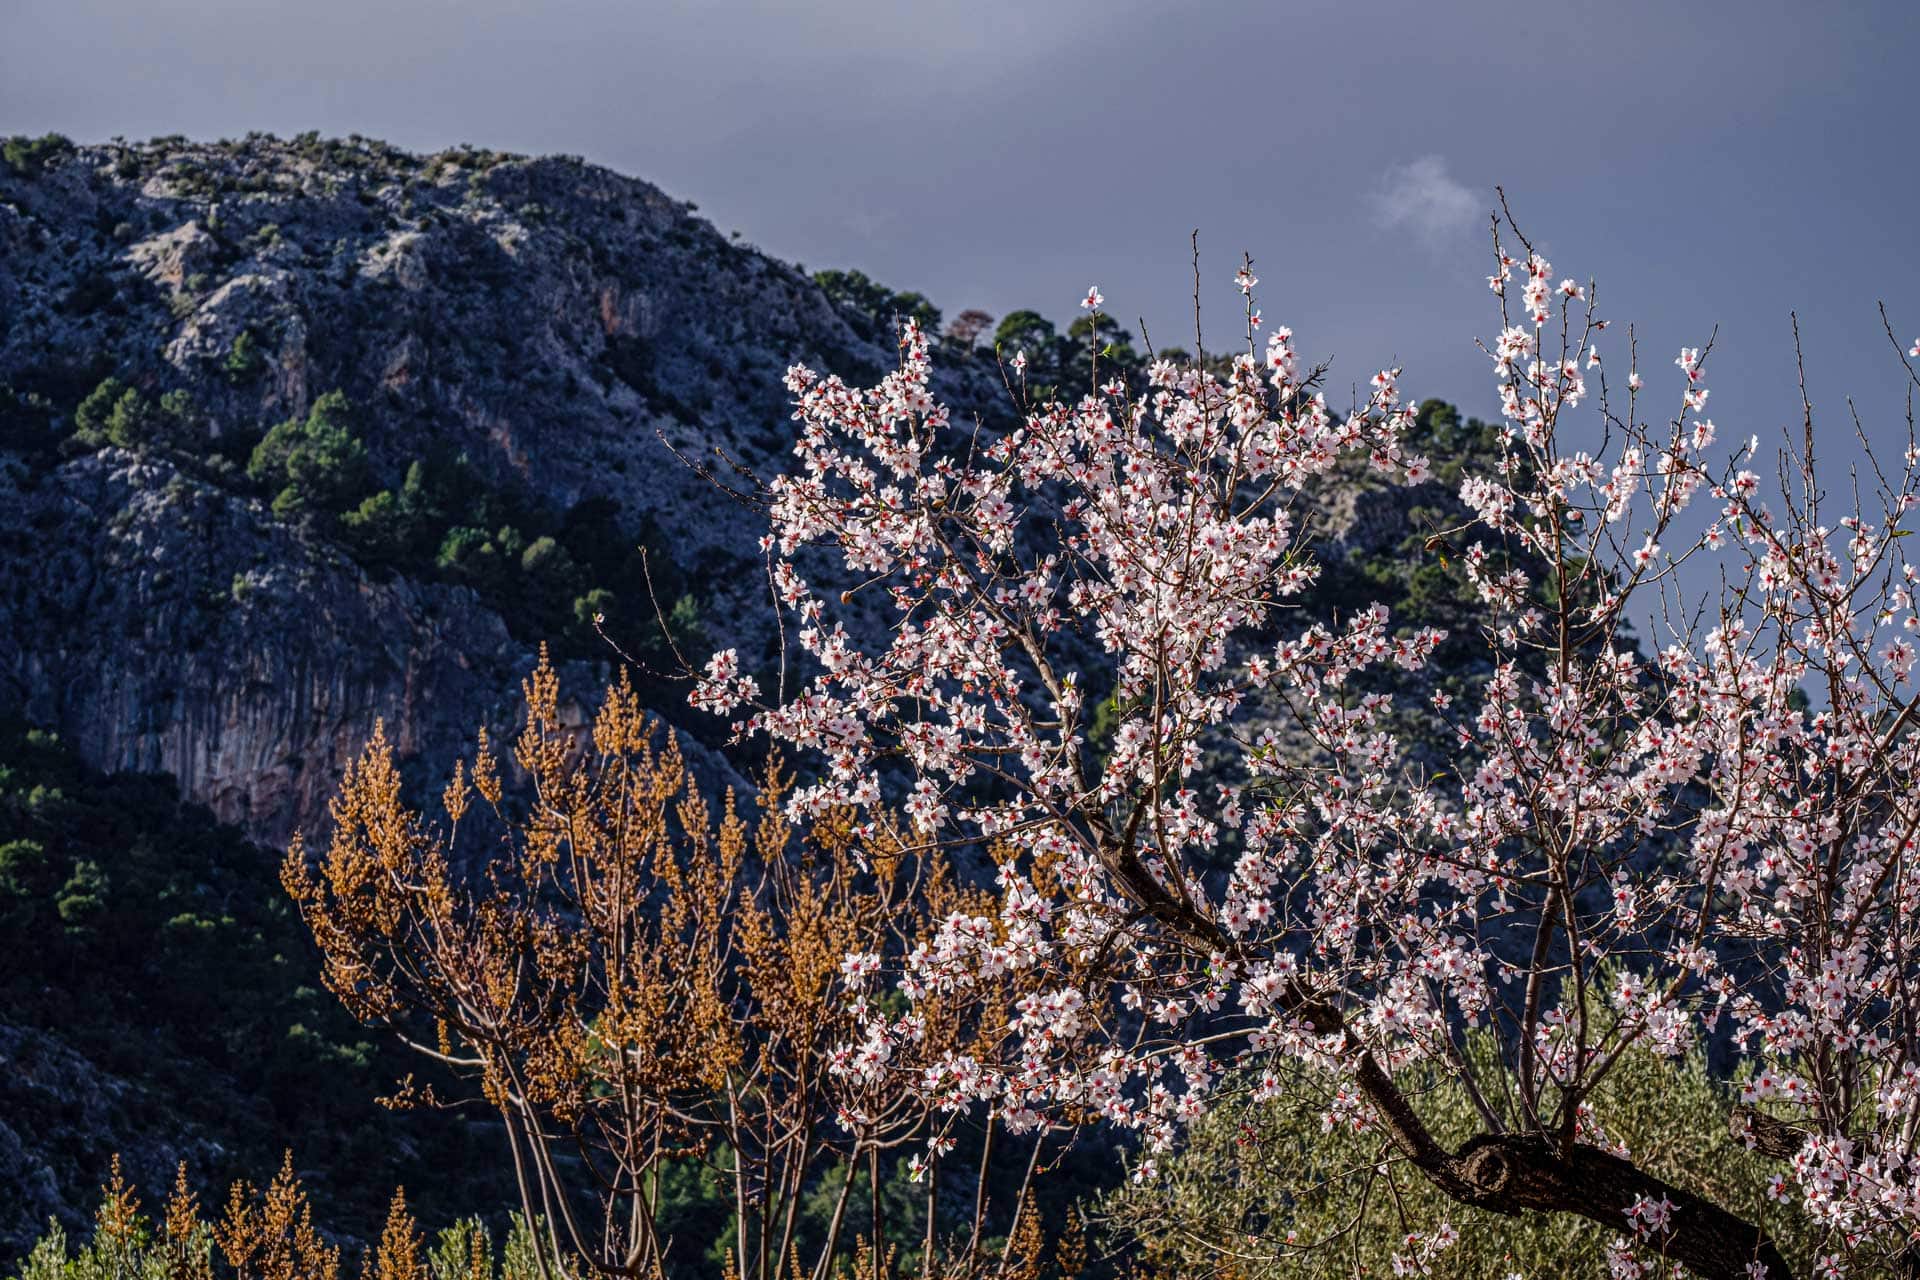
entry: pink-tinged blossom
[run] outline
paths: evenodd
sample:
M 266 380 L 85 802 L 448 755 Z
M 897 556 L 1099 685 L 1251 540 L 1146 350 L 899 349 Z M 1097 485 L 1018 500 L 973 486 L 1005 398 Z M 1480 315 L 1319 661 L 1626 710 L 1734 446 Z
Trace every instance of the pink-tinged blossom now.
M 742 703 L 759 697 L 759 687 L 754 678 L 740 674 L 737 650 L 730 649 L 714 654 L 708 665 L 705 677 L 697 683 L 689 701 L 696 707 L 717 714 L 726 714 Z
M 907 324 L 898 369 L 866 388 L 797 367 L 788 374 L 797 430 L 790 469 L 766 483 L 771 579 L 792 639 L 785 700 L 767 703 L 730 650 L 693 675 L 693 702 L 812 761 L 787 804 L 800 822 L 851 811 L 864 834 L 916 849 L 992 848 L 992 885 L 897 954 L 848 956 L 841 974 L 860 1019 L 829 1068 L 850 1090 L 903 1081 L 953 1116 L 994 1114 L 1019 1133 L 1096 1119 L 1139 1133 L 1144 1177 L 1234 1068 L 1267 1097 L 1310 1075 L 1324 1126 L 1411 1141 L 1381 1120 L 1393 1073 L 1416 1064 L 1461 1076 L 1469 1026 L 1501 1040 L 1487 1095 L 1521 1100 L 1512 1123 L 1546 1143 L 1576 1140 L 1631 1162 L 1595 1091 L 1629 1045 L 1677 1058 L 1713 1038 L 1740 1059 L 1729 1085 L 1806 1136 L 1770 1190 L 1853 1239 L 1903 1240 L 1920 1226 L 1920 1072 L 1907 1030 L 1920 1015 L 1920 960 L 1903 929 L 1920 907 L 1920 736 L 1912 732 L 1917 573 L 1906 554 L 1920 452 L 1859 511 L 1823 513 L 1807 494 L 1774 495 L 1748 461 L 1758 442 L 1717 443 L 1699 348 L 1679 352 L 1674 401 L 1646 422 L 1616 398 L 1600 429 L 1587 405 L 1594 295 L 1531 254 L 1517 308 L 1508 257 L 1490 279 L 1502 316 L 1486 347 L 1502 413 L 1487 448 L 1466 461 L 1455 506 L 1420 552 L 1458 577 L 1467 625 L 1452 637 L 1364 598 L 1318 596 L 1327 531 L 1362 523 L 1326 503 L 1361 486 L 1363 504 L 1432 477 L 1399 368 L 1382 368 L 1341 407 L 1299 363 L 1288 327 L 1214 368 L 1162 360 L 1072 398 L 1028 405 L 1004 432 L 956 424 L 934 398 L 927 336 Z M 1639 1276 L 1700 1217 L 1649 1185 L 1620 1212 L 1612 1273 Z M 994 1035 L 965 1055 L 935 1048 L 926 1023 L 962 997 L 994 1000 Z M 1661 594 L 1690 559 L 1724 591 L 1681 608 Z M 1399 1249 L 1406 1267 L 1427 1267 L 1451 1228 L 1416 1222 Z

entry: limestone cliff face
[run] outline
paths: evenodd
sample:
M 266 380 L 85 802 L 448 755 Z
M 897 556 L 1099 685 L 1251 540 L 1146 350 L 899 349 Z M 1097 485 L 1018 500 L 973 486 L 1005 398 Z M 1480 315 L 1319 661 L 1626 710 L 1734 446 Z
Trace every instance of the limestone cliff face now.
M 657 188 L 572 159 L 517 159 L 467 150 L 421 159 L 374 143 L 250 138 L 243 143 L 80 146 L 30 174 L 0 172 L 0 383 L 53 405 L 52 431 L 102 376 L 119 375 L 151 396 L 187 391 L 201 438 L 181 449 L 105 450 L 44 467 L 0 453 L 0 709 L 57 728 L 100 767 L 169 770 L 189 795 L 269 842 L 317 822 L 341 765 L 380 718 L 419 770 L 440 771 L 477 723 L 500 719 L 533 655 L 468 589 L 370 573 L 313 531 L 276 518 L 246 486 L 196 465 L 193 456 L 305 411 L 318 395 L 338 387 L 362 410 L 361 435 L 383 484 L 430 450 L 465 454 L 491 484 L 515 484 L 558 510 L 589 496 L 614 499 L 630 524 L 649 515 L 696 578 L 720 639 L 764 650 L 772 618 L 754 565 L 758 522 L 679 459 L 715 460 L 715 450 L 770 472 L 789 443 L 781 372 L 796 360 L 870 377 L 893 358 L 841 314 L 800 270 L 730 241 Z M 949 374 L 945 394 L 964 403 L 992 396 L 986 369 Z M 236 344 L 252 345 L 255 368 L 229 368 Z
M 35 485 L 0 484 L 0 547 L 11 581 L 0 601 L 0 632 L 12 638 L 0 668 L 8 695 L 36 723 L 55 725 L 98 768 L 172 772 L 187 793 L 258 836 L 277 843 L 322 813 L 329 789 L 378 716 L 385 719 L 402 754 L 449 761 L 478 723 L 498 723 L 527 659 L 497 616 L 476 606 L 465 588 L 373 580 L 335 548 L 308 540 L 252 502 L 190 478 L 164 460 L 109 449 L 67 464 Z

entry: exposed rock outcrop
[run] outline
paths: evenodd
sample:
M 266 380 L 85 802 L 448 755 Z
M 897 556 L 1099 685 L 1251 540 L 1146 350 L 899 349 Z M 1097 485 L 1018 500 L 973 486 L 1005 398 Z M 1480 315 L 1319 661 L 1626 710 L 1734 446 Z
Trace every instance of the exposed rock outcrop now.
M 172 772 L 187 794 L 263 839 L 279 842 L 319 815 L 342 766 L 360 748 L 375 718 L 385 718 L 401 754 L 431 762 L 452 760 L 479 723 L 502 723 L 528 657 L 496 615 L 477 606 L 471 590 L 392 577 L 378 582 L 334 547 L 309 540 L 252 502 L 187 476 L 163 459 L 109 449 L 64 465 L 34 485 L 0 484 L 0 553 L 9 567 L 9 588 L 0 597 L 0 632 L 17 639 L 5 665 L 10 694 L 31 721 L 54 725 L 98 768 Z
M 119 375 L 151 396 L 187 391 L 202 452 L 306 411 L 316 397 L 338 387 L 357 405 L 373 472 L 388 485 L 428 451 L 466 455 L 489 484 L 515 484 L 557 510 L 588 497 L 612 498 L 630 526 L 652 517 L 726 641 L 763 653 L 772 639 L 754 517 L 674 457 L 713 459 L 715 450 L 770 471 L 789 440 L 782 370 L 796 360 L 870 377 L 893 355 L 855 327 L 801 271 L 731 241 L 657 188 L 572 159 L 523 159 L 465 150 L 417 158 L 373 142 L 253 137 L 238 143 L 78 147 L 29 174 L 0 172 L 0 384 L 46 398 L 55 432 L 102 376 Z M 326 793 L 377 717 L 423 773 L 441 771 L 476 723 L 497 720 L 532 661 L 531 645 L 463 588 L 368 572 L 318 533 L 275 518 L 257 494 L 159 450 L 109 450 L 42 467 L 7 462 L 0 484 L 0 707 L 58 729 L 100 767 L 169 770 L 187 793 L 268 842 L 322 819 Z M 946 392 L 963 404 L 998 399 L 988 367 L 948 372 Z M 258 354 L 257 367 L 235 371 L 229 358 L 243 340 Z

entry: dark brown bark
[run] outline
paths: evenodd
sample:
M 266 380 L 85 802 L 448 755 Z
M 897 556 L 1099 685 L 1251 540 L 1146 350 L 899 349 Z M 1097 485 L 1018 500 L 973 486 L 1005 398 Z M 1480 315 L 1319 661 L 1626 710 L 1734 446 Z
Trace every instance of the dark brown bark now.
M 1564 1157 L 1538 1137 L 1511 1135 L 1476 1137 L 1451 1158 L 1451 1172 L 1464 1194 L 1442 1184 L 1454 1199 L 1499 1213 L 1512 1214 L 1524 1211 L 1577 1214 L 1618 1233 L 1629 1229 L 1628 1211 L 1638 1198 L 1667 1199 L 1673 1206 L 1666 1235 L 1648 1238 L 1646 1248 L 1683 1264 L 1703 1280 L 1748 1280 L 1750 1262 L 1762 1262 L 1769 1280 L 1793 1280 L 1789 1266 L 1764 1231 L 1723 1208 L 1642 1170 L 1627 1160 L 1592 1146 L 1576 1143 Z
M 1730 1130 L 1737 1139 L 1751 1143 L 1753 1149 L 1763 1155 L 1776 1159 L 1791 1159 L 1805 1141 L 1806 1132 L 1803 1128 L 1743 1104 L 1735 1107 L 1729 1121 Z
M 1505 1215 L 1533 1212 L 1576 1214 L 1622 1235 L 1631 1229 L 1628 1211 L 1638 1198 L 1667 1199 L 1673 1206 L 1666 1235 L 1647 1240 L 1648 1248 L 1687 1267 L 1704 1280 L 1749 1280 L 1748 1264 L 1762 1262 L 1767 1280 L 1792 1280 L 1792 1271 L 1764 1231 L 1713 1202 L 1696 1196 L 1600 1148 L 1576 1143 L 1565 1153 L 1536 1134 L 1480 1135 L 1451 1154 L 1427 1130 L 1404 1095 L 1370 1055 L 1362 1055 L 1357 1080 L 1395 1144 L 1436 1187 L 1457 1202 Z
M 1395 1146 L 1442 1192 L 1459 1203 L 1506 1215 L 1532 1212 L 1576 1214 L 1622 1235 L 1632 1229 L 1628 1211 L 1638 1198 L 1667 1199 L 1673 1206 L 1666 1234 L 1646 1240 L 1646 1247 L 1689 1268 L 1700 1280 L 1750 1280 L 1749 1263 L 1762 1263 L 1766 1280 L 1794 1280 L 1790 1267 L 1764 1231 L 1720 1206 L 1661 1179 L 1618 1156 L 1583 1143 L 1564 1148 L 1531 1134 L 1480 1135 L 1452 1153 L 1440 1144 L 1376 1058 L 1349 1035 L 1356 1057 L 1356 1080 Z M 1290 1011 L 1324 1035 L 1346 1030 L 1339 1009 L 1296 988 L 1289 996 Z
M 1656 1177 L 1623 1158 L 1583 1143 L 1564 1148 L 1531 1134 L 1480 1135 L 1452 1153 L 1439 1143 L 1381 1064 L 1349 1030 L 1338 1005 L 1298 984 L 1282 992 L 1280 1004 L 1320 1035 L 1343 1035 L 1354 1058 L 1356 1081 L 1392 1142 L 1439 1190 L 1457 1202 L 1504 1215 L 1532 1212 L 1576 1214 L 1619 1234 L 1631 1233 L 1628 1211 L 1640 1196 L 1673 1204 L 1666 1233 L 1645 1240 L 1645 1248 L 1686 1267 L 1703 1280 L 1751 1280 L 1750 1263 L 1762 1263 L 1766 1280 L 1793 1280 L 1793 1274 L 1766 1232 L 1720 1206 Z M 1142 914 L 1154 916 L 1193 943 L 1240 958 L 1242 949 L 1212 921 L 1168 893 L 1146 870 L 1132 848 L 1135 821 L 1122 839 L 1101 842 L 1101 859 Z M 1788 1137 L 1761 1124 L 1767 1139 L 1784 1146 Z

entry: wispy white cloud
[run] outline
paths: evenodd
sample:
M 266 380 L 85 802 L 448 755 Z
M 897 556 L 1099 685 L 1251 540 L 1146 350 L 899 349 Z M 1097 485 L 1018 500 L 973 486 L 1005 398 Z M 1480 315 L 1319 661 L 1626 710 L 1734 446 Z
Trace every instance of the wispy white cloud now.
M 1429 155 L 1387 169 L 1372 198 L 1375 223 L 1386 229 L 1410 232 L 1430 247 L 1440 247 L 1474 228 L 1485 212 L 1478 196 L 1449 174 L 1444 157 Z

